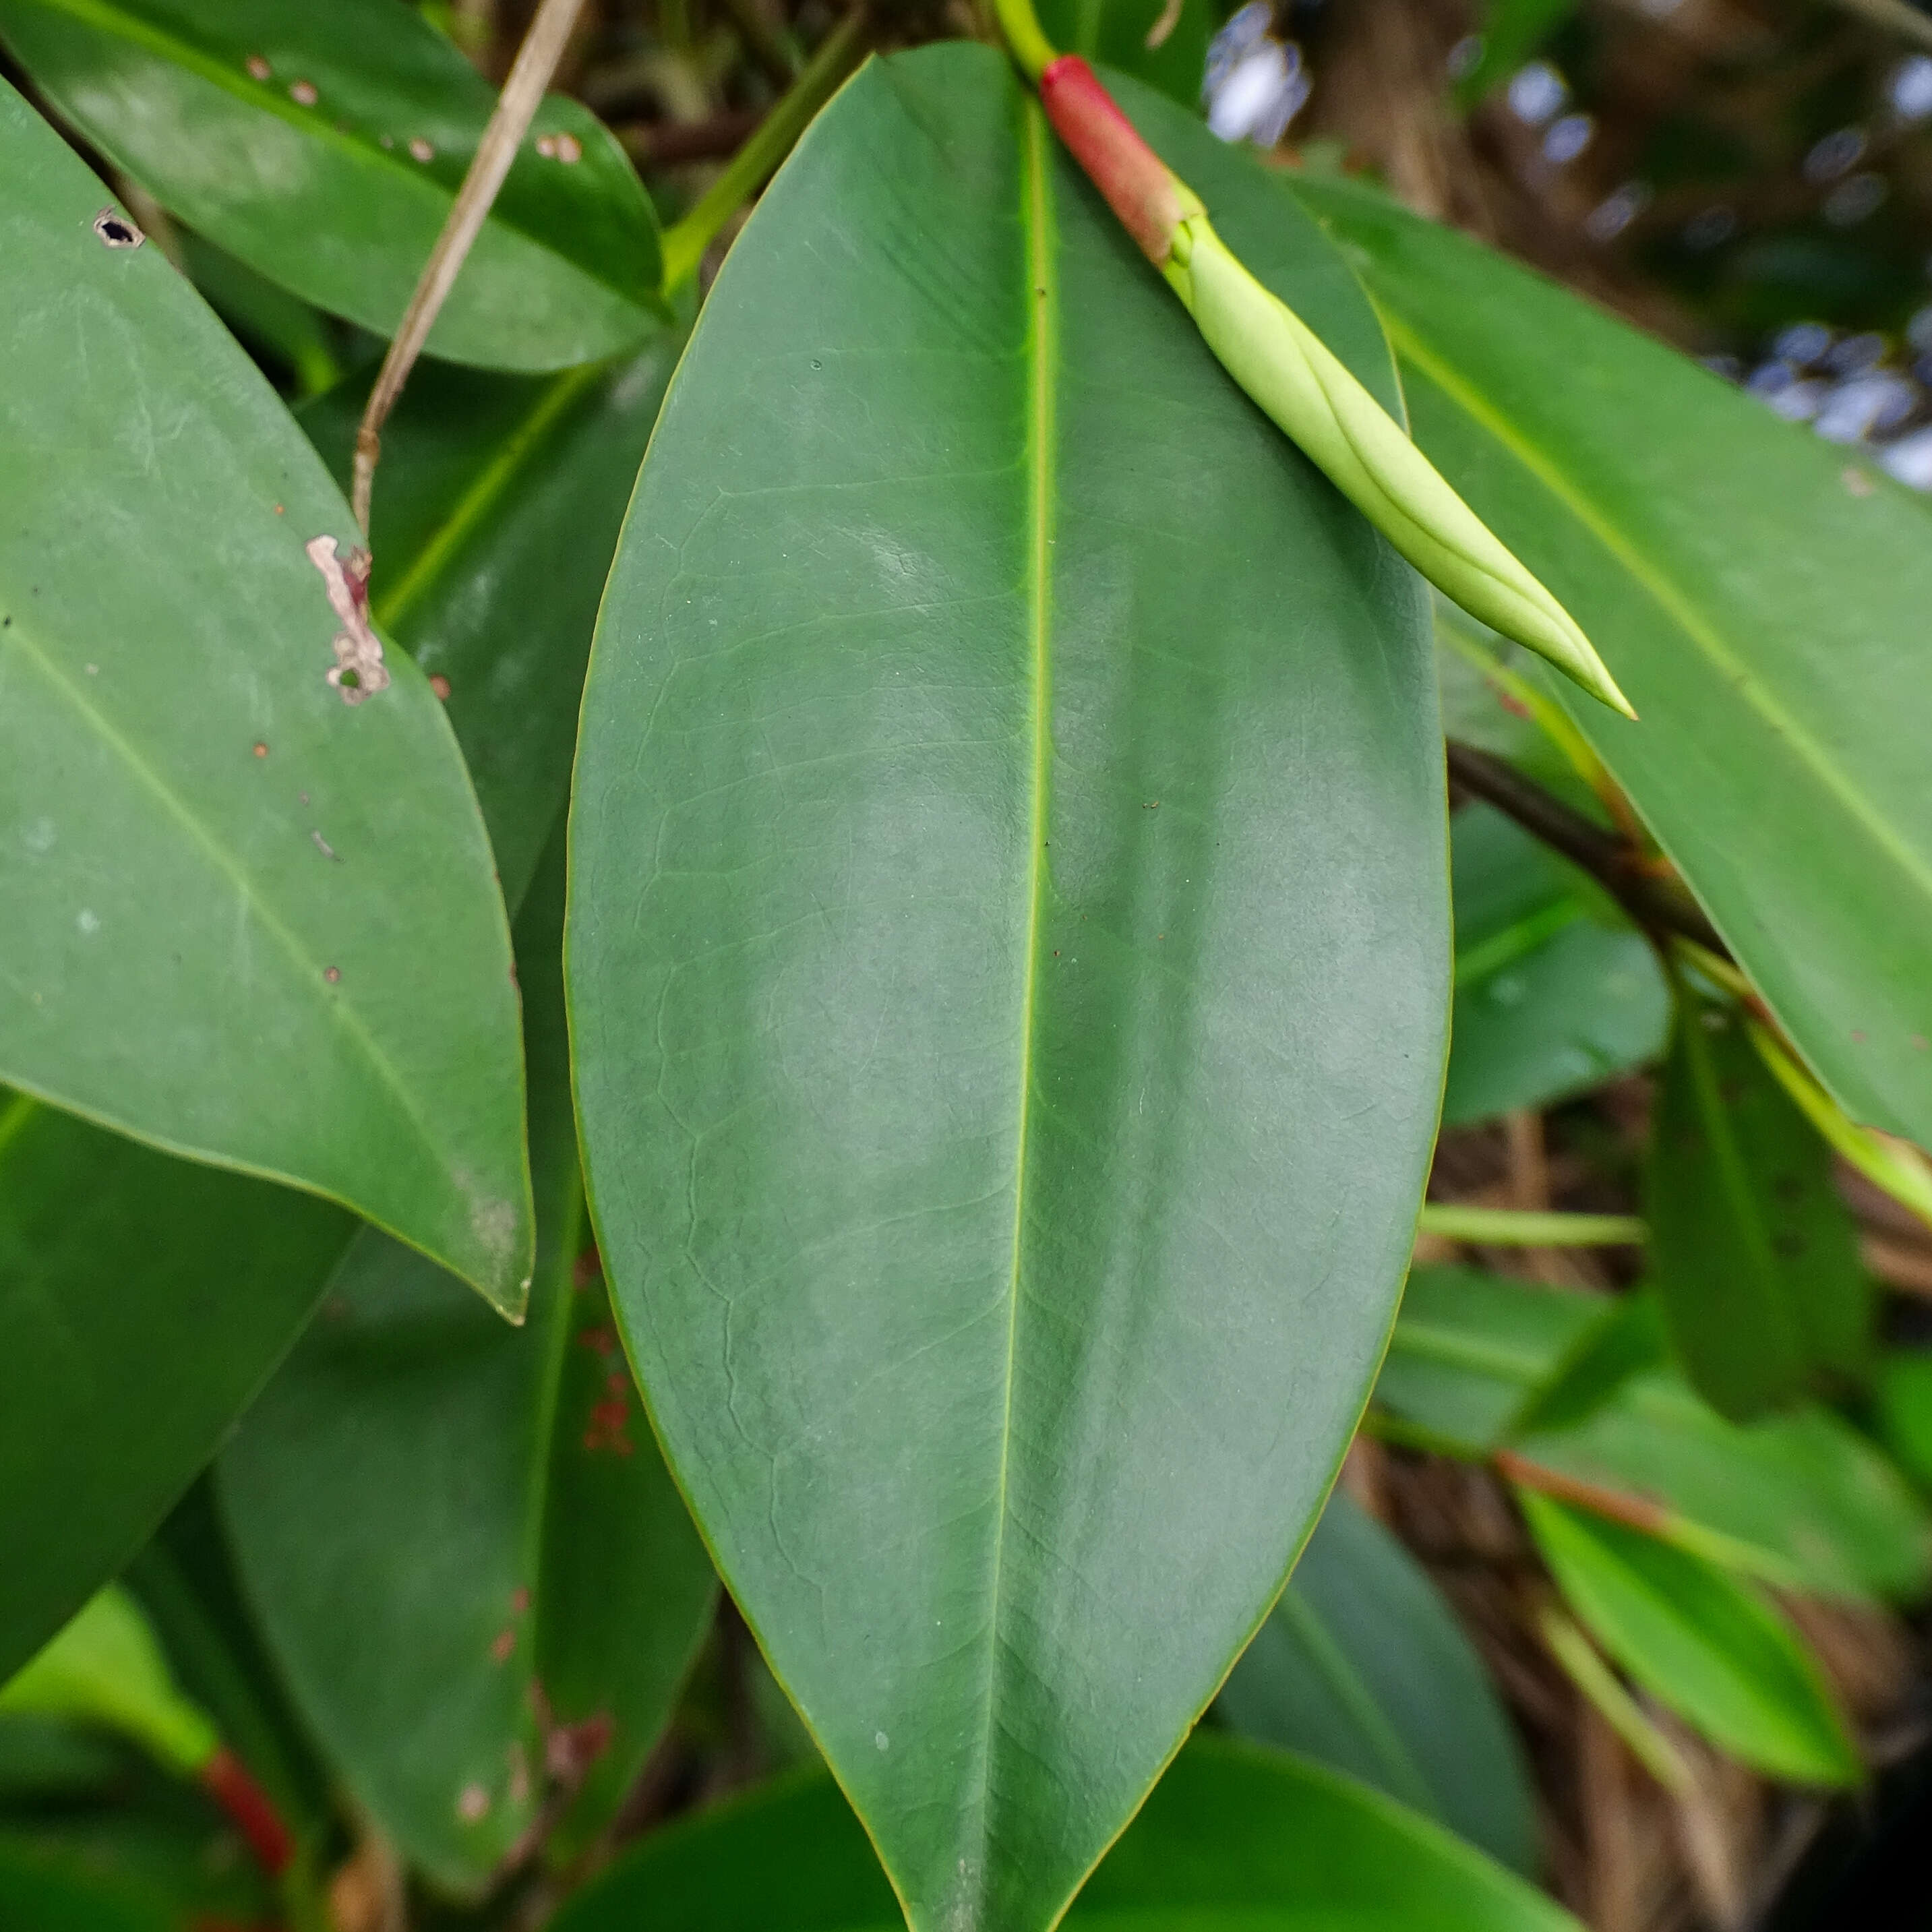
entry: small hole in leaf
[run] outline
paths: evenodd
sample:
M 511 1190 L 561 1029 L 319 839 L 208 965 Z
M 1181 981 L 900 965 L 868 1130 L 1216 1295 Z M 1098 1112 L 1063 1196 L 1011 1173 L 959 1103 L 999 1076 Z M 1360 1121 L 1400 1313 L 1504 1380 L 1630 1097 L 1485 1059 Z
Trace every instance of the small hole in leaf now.
M 109 248 L 129 249 L 140 247 L 146 238 L 141 230 L 125 217 L 111 208 L 102 209 L 92 224 L 94 233 Z

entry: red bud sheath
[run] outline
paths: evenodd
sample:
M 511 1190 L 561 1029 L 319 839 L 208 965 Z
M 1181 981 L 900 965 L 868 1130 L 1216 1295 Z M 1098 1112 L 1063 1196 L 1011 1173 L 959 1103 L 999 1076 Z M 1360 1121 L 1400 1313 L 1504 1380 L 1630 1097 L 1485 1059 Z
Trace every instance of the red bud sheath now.
M 225 1746 L 219 1748 L 200 1772 L 201 1784 L 242 1832 L 261 1866 L 271 1876 L 278 1876 L 289 1863 L 294 1849 L 287 1828 L 268 1796 L 238 1758 Z
M 1137 132 L 1083 58 L 1070 53 L 1055 58 L 1041 72 L 1039 97 L 1053 127 L 1141 248 L 1157 266 L 1168 260 L 1174 234 L 1189 212 L 1174 177 Z

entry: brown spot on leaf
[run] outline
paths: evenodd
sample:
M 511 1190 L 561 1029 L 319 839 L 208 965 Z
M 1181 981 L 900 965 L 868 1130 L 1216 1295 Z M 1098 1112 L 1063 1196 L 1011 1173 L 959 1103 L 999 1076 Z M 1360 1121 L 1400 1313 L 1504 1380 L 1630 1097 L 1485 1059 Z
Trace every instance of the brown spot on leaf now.
M 594 1244 L 580 1253 L 572 1266 L 572 1288 L 580 1290 L 598 1278 L 602 1272 L 600 1253 Z
M 608 1354 L 614 1352 L 619 1344 L 614 1329 L 606 1324 L 582 1331 L 577 1338 L 579 1345 L 600 1354 Z
M 333 985 L 339 982 L 341 976 L 339 968 L 331 965 L 325 968 L 323 976 L 326 982 Z
M 536 152 L 539 156 L 546 158 L 555 158 L 557 152 L 556 137 L 550 134 L 538 136 L 535 144 Z
M 268 61 L 260 54 L 250 54 L 244 64 L 250 76 L 258 82 L 266 82 L 272 77 L 272 68 Z
M 490 1647 L 490 1654 L 494 1661 L 500 1664 L 507 1661 L 514 1648 L 516 1636 L 514 1628 L 506 1626 L 493 1640 Z
M 433 693 L 440 700 L 447 701 L 451 694 L 452 688 L 449 679 L 439 673 L 431 674 L 428 681 Z
M 266 759 L 268 754 L 268 747 L 265 741 L 256 741 L 253 746 L 253 755 L 258 759 Z
M 1870 474 L 1856 466 L 1849 466 L 1842 471 L 1842 482 L 1847 491 L 1856 497 L 1869 497 L 1874 492 L 1876 485 Z
M 128 218 L 112 207 L 103 208 L 93 220 L 92 230 L 106 246 L 116 250 L 138 248 L 146 238 L 142 231 Z
M 514 1588 L 511 1598 L 511 1608 L 513 1614 L 521 1615 L 527 1612 L 530 1606 L 531 1592 L 526 1586 L 519 1585 Z
M 332 640 L 337 663 L 326 673 L 326 681 L 351 707 L 388 687 L 391 676 L 383 661 L 382 646 L 369 624 L 368 586 L 371 560 L 368 550 L 358 546 L 343 556 L 333 536 L 315 537 L 305 547 L 306 553 L 322 575 L 329 603 L 343 627 Z
M 311 82 L 303 80 L 292 83 L 288 90 L 290 97 L 297 104 L 305 107 L 315 106 L 318 99 L 318 91 Z
M 580 160 L 583 152 L 581 143 L 575 136 L 567 132 L 556 136 L 555 151 L 556 159 L 566 164 L 572 164 Z
M 459 1820 L 468 1823 L 477 1822 L 487 1815 L 490 1808 L 490 1796 L 486 1788 L 478 1784 L 472 1784 L 465 1786 L 459 1794 L 455 1807 Z
M 310 836 L 314 843 L 324 857 L 333 862 L 340 862 L 340 855 L 336 853 L 318 830 L 312 830 Z
M 420 164 L 426 164 L 434 158 L 435 152 L 433 145 L 427 140 L 419 136 L 412 139 L 408 144 L 408 151 L 412 158 Z

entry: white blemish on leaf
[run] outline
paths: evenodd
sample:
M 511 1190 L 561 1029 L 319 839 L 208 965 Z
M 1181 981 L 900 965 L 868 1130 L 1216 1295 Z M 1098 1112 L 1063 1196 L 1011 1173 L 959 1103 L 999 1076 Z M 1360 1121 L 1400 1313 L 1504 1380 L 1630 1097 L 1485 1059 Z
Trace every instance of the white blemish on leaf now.
M 345 704 L 353 706 L 386 688 L 392 680 L 383 661 L 382 646 L 370 626 L 368 612 L 368 586 L 370 562 L 370 553 L 358 546 L 342 558 L 334 538 L 321 536 L 307 544 L 306 553 L 323 577 L 330 604 L 344 627 L 332 640 L 338 662 L 326 674 L 327 683 L 340 692 Z

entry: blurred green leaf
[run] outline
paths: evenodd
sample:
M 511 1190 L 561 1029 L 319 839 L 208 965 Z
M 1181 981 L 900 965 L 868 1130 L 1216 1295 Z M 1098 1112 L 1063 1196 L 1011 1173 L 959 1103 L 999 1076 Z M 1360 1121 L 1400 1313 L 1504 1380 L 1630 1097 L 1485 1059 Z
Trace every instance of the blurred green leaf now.
M 1932 1490 L 1932 1354 L 1922 1350 L 1900 1348 L 1887 1352 L 1879 1367 L 1874 1388 L 1875 1420 L 1877 1433 L 1901 1468 L 1923 1490 Z
M 424 678 L 394 652 L 392 684 L 352 707 L 328 682 L 339 620 L 310 544 L 338 562 L 354 538 L 349 510 L 264 380 L 158 250 L 97 233 L 101 185 L 51 128 L 0 82 L 0 241 L 12 303 L 0 400 L 0 1078 L 159 1146 L 334 1198 L 440 1258 L 503 1309 L 520 1305 L 532 1238 L 509 938 L 483 826 L 456 744 Z
M 1443 796 L 1426 616 L 1416 581 L 1229 384 L 992 50 L 956 43 L 869 64 L 828 107 L 758 206 L 707 300 L 646 463 L 599 622 L 572 803 L 570 995 L 587 1170 L 615 1300 L 668 1455 L 764 1650 L 865 1815 L 920 1925 L 1046 1924 L 1133 1808 L 1258 1623 L 1321 1504 L 1382 1342 L 1434 1127 L 1446 1012 Z M 1394 400 L 1374 318 L 1316 230 L 1282 233 L 1271 182 L 1182 111 L 1120 76 L 1120 96 L 1222 226 Z
M 1426 1925 L 1433 1932 L 1578 1932 L 1575 1921 L 1527 1885 L 1436 1826 L 1348 1779 L 1285 1754 L 1203 1736 L 1185 1748 L 1067 1912 L 1065 1924 L 1130 1932 L 1387 1932 Z M 892 1932 L 902 1923 L 897 1903 L 858 1820 L 830 1780 L 813 1776 L 784 1781 L 653 1834 L 566 1904 L 551 1924 L 557 1932 Z
M 178 1776 L 192 1777 L 204 1768 L 220 1742 L 207 1713 L 181 1694 L 151 1626 L 136 1602 L 118 1585 L 101 1589 L 34 1658 L 0 1688 L 0 1711 L 56 1718 L 112 1730 L 136 1742 Z
M 1678 1016 L 1653 1122 L 1645 1200 L 1651 1230 L 1648 1262 L 1676 1354 L 1694 1386 L 1723 1414 L 1746 1420 L 1821 1382 L 1827 1387 L 1857 1378 L 1868 1364 L 1874 1292 L 1859 1257 L 1852 1219 L 1834 1188 L 1830 1150 L 1760 1058 L 1736 1012 L 1727 1004 L 1704 999 L 1686 985 L 1680 992 Z
M 1612 1395 L 1570 1427 L 1516 1432 L 1541 1392 L 1556 1387 L 1598 1324 L 1616 1312 L 1601 1300 L 1468 1270 L 1420 1267 L 1412 1271 L 1375 1399 L 1394 1432 L 1452 1454 L 1479 1459 L 1506 1446 L 1556 1474 L 1630 1498 L 1664 1512 L 1672 1534 L 1770 1581 L 1825 1594 L 1910 1600 L 1932 1578 L 1932 1522 L 1890 1463 L 1864 1438 L 1828 1410 L 1811 1404 L 1744 1426 L 1727 1421 L 1696 1395 L 1673 1370 L 1646 1370 L 1620 1380 Z
M 1670 1018 L 1670 992 L 1652 948 L 1582 874 L 1492 807 L 1479 802 L 1462 807 L 1450 819 L 1456 940 L 1456 992 L 1443 1124 L 1448 1126 L 1491 1118 L 1519 1108 L 1541 1108 L 1652 1059 L 1663 1049 Z
M 1522 1751 L 1480 1661 L 1429 1576 L 1395 1536 L 1338 1491 L 1334 1493 L 1279 1602 L 1232 1672 L 1214 1708 L 1236 1731 L 1341 1770 L 1436 1820 L 1505 1864 L 1532 1876 L 1540 1861 L 1534 1803 Z
M 82 1862 L 0 1829 L 0 1924 L 24 1932 L 184 1932 L 184 1913 L 164 1889 L 122 1874 L 105 1874 Z
M 658 1732 L 712 1604 L 712 1573 L 637 1402 L 599 1284 L 576 1272 L 589 1238 L 578 1178 L 559 959 L 563 897 L 561 836 L 517 927 L 531 1076 L 531 1134 L 539 1198 L 539 1259 L 526 1324 L 511 1329 L 424 1259 L 371 1230 L 358 1238 L 307 1336 L 250 1412 L 218 1468 L 238 1570 L 296 1702 L 363 1804 L 413 1864 L 450 1892 L 478 1892 L 546 1810 L 578 1800 L 578 1840 L 608 1818 Z
M 1048 40 L 1058 50 L 1132 75 L 1190 110 L 1198 110 L 1202 99 L 1208 46 L 1216 26 L 1210 0 L 1040 0 L 1036 13 Z
M 1932 594 L 1932 516 L 1914 494 L 1586 302 L 1359 185 L 1303 173 L 1281 178 L 1351 251 L 1396 347 L 1415 439 L 1448 478 L 1579 619 L 1642 717 L 1634 724 L 1551 688 L 1608 765 L 1805 1059 L 1855 1120 L 1932 1144 L 1932 792 L 1924 782 L 1924 746 L 1932 740 L 1932 684 L 1922 675 L 1925 608 Z
M 1838 1786 L 1858 1783 L 1863 1770 L 1815 1659 L 1802 1640 L 1749 1587 L 1700 1558 L 1624 1526 L 1568 1508 L 1548 1497 L 1520 1489 L 1517 1498 L 1540 1551 L 1579 1619 L 1636 1682 L 1732 1756 L 1768 1775 L 1796 1782 Z
M 327 5 L 282 6 L 268 0 L 0 0 L 0 36 L 49 99 L 101 152 L 179 218 L 260 274 L 320 308 L 388 335 L 399 322 L 494 106 L 494 92 L 450 44 L 398 0 L 328 0 Z M 615 139 L 578 104 L 553 95 L 539 111 L 428 338 L 428 353 L 461 362 L 534 371 L 607 358 L 640 341 L 662 320 L 657 229 L 647 196 Z
M 182 267 L 202 296 L 248 347 L 287 370 L 297 393 L 308 396 L 327 390 L 343 375 L 330 326 L 315 309 L 192 231 L 182 231 L 178 238 Z
M 1655 1367 L 1667 1359 L 1669 1346 L 1656 1297 L 1649 1292 L 1629 1292 L 1616 1298 L 1596 1322 L 1579 1336 L 1510 1419 L 1510 1433 L 1518 1436 L 1574 1428 L 1602 1410 L 1636 1373 Z

